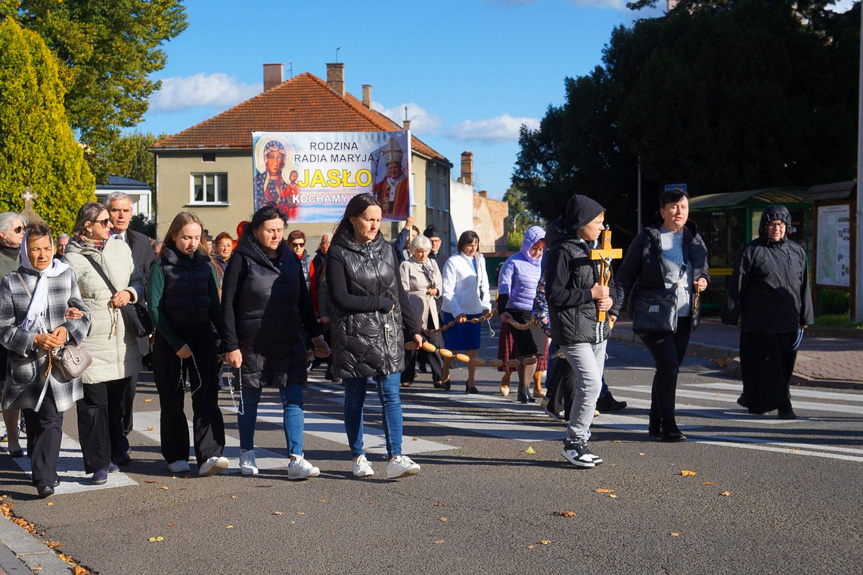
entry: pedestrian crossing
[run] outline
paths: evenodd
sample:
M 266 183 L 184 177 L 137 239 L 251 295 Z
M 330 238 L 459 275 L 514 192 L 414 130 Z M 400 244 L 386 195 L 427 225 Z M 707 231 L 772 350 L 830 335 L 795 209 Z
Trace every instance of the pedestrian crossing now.
M 863 395 L 814 389 L 791 389 L 792 401 L 801 418 L 794 420 L 780 420 L 773 415 L 751 416 L 736 404 L 740 385 L 719 381 L 681 385 L 677 390 L 678 419 L 690 442 L 705 445 L 762 451 L 797 456 L 823 458 L 863 463 L 863 448 L 830 445 L 824 440 L 807 442 L 798 438 L 777 439 L 770 429 L 801 429 L 801 434 L 818 428 L 837 430 L 849 425 L 859 429 L 863 416 Z M 535 405 L 522 405 L 510 398 L 487 394 L 474 395 L 423 390 L 418 393 L 402 393 L 402 400 L 405 423 L 404 454 L 412 455 L 460 449 L 460 436 L 482 436 L 525 443 L 563 440 L 566 426 L 550 419 Z M 616 398 L 629 402 L 625 412 L 603 414 L 594 421 L 594 430 L 610 429 L 632 431 L 634 441 L 648 440 L 645 435 L 651 390 L 647 384 L 615 387 Z M 111 474 L 107 485 L 93 486 L 84 470 L 78 442 L 64 433 L 58 467 L 62 482 L 55 493 L 63 494 L 138 485 L 133 478 L 122 472 Z M 347 440 L 339 408 L 337 416 L 309 411 L 305 413 L 305 434 L 339 445 L 347 451 Z M 135 432 L 159 445 L 159 411 L 151 410 L 135 412 Z M 288 462 L 283 445 L 278 445 L 279 452 L 256 446 L 256 458 L 260 470 L 285 470 Z M 317 394 L 326 402 L 342 405 L 345 398 L 341 386 L 311 378 L 307 393 Z M 384 431 L 376 426 L 364 425 L 365 450 L 371 454 L 386 454 Z M 410 435 L 417 423 L 452 429 L 448 442 L 438 442 Z M 280 404 L 261 402 L 258 413 L 258 421 L 282 427 L 282 408 Z M 239 440 L 228 432 L 225 453 L 230 462 L 229 472 L 238 473 Z M 375 393 L 367 396 L 366 411 L 380 414 L 381 406 Z M 30 472 L 30 460 L 26 457 L 13 460 L 26 472 Z M 224 410 L 226 419 L 234 417 L 235 409 L 227 406 Z M 190 451 L 190 461 L 194 462 L 194 454 Z

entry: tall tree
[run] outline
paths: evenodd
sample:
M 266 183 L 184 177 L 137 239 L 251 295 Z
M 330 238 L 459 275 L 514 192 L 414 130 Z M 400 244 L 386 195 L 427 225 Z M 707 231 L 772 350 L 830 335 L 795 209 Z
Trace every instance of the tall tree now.
M 0 22 L 0 211 L 19 211 L 24 207 L 20 195 L 28 185 L 36 195 L 33 208 L 57 231 L 70 231 L 79 206 L 87 201 L 95 201 L 94 180 L 67 120 L 63 106 L 64 87 L 59 78 L 57 61 L 37 33 L 23 29 L 11 19 Z
M 185 10 L 180 0 L 4 0 L 0 5 L 0 17 L 9 16 L 17 19 L 21 26 L 39 33 L 63 65 L 59 75 L 67 89 L 66 108 L 72 127 L 79 133 L 81 141 L 98 151 L 103 149 L 118 137 L 120 128 L 136 126 L 147 109 L 149 96 L 160 87 L 160 83 L 151 81 L 149 75 L 165 67 L 166 55 L 160 46 L 181 33 L 187 26 Z
M 130 134 L 122 135 L 113 143 L 104 155 L 100 167 L 105 176 L 110 175 L 126 177 L 145 182 L 149 185 L 151 190 L 155 190 L 155 156 L 148 151 L 149 146 L 166 137 L 166 134 L 156 135 L 149 133 L 134 132 Z
M 523 129 L 513 182 L 523 188 L 530 205 L 548 219 L 561 211 L 571 193 L 590 194 L 609 210 L 607 221 L 627 235 L 635 231 L 636 169 L 639 159 L 644 175 L 643 203 L 646 215 L 654 210 L 656 197 L 663 183 L 687 182 L 693 195 L 787 185 L 805 185 L 853 178 L 855 160 L 860 3 L 844 15 L 822 10 L 830 1 L 793 2 L 786 0 L 719 0 L 712 2 L 690 2 L 660 18 L 640 20 L 632 26 L 614 30 L 600 66 L 588 75 L 566 81 L 566 100 L 562 106 L 550 108 L 537 130 Z

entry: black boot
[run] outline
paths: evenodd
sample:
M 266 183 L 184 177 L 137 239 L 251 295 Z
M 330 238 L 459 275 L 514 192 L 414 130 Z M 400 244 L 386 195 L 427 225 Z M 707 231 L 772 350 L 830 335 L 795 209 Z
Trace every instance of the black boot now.
M 523 404 L 532 403 L 536 403 L 536 399 L 531 396 L 527 387 L 522 387 L 520 386 L 518 390 L 518 401 Z
M 660 439 L 665 442 L 683 442 L 686 438 L 679 429 L 674 419 L 670 418 L 671 419 L 663 419 L 661 426 Z
M 648 432 L 649 436 L 654 437 L 660 437 L 661 431 L 661 427 L 659 418 L 652 417 L 649 419 Z
M 617 401 L 610 392 L 597 400 L 596 409 L 602 413 L 617 411 L 621 410 L 627 407 L 627 403 L 624 401 Z

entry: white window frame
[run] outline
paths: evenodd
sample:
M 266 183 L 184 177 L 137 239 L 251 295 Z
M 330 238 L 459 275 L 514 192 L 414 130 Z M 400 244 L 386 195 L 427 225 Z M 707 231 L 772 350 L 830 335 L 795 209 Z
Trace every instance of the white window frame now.
M 224 179 L 225 187 L 228 188 L 227 184 L 228 176 L 227 172 L 194 172 L 190 174 L 190 199 L 188 205 L 195 206 L 230 206 L 227 195 L 228 191 L 227 188 L 223 194 L 220 188 L 220 176 Z M 204 196 L 204 200 L 195 200 L 195 181 L 196 177 L 201 177 L 205 187 Z M 213 176 L 214 192 L 215 201 L 207 201 L 206 182 L 207 176 Z

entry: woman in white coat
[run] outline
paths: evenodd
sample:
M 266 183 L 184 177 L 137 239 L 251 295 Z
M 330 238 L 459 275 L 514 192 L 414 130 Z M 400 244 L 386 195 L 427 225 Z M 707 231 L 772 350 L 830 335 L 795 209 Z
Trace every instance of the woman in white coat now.
M 82 298 L 90 313 L 91 325 L 84 344 L 92 357 L 92 363 L 83 374 L 84 396 L 77 404 L 79 440 L 81 445 L 86 472 L 92 474 L 91 482 L 96 485 L 107 483 L 108 473 L 119 470 L 113 460 L 126 458 L 129 448 L 121 418 L 121 401 L 127 378 L 136 376 L 141 367 L 141 358 L 135 333 L 127 329 L 120 308 L 137 301 L 144 293 L 142 276 L 134 265 L 130 248 L 125 242 L 112 239 L 109 232 L 112 226 L 107 209 L 102 204 L 91 202 L 80 207 L 64 260 L 76 273 Z M 107 283 L 103 274 L 110 280 L 114 290 Z
M 451 351 L 462 351 L 472 359 L 476 357 L 481 343 L 480 323 L 470 321 L 491 315 L 489 286 L 484 257 L 478 252 L 479 238 L 476 232 L 469 230 L 461 234 L 457 245 L 458 253 L 447 260 L 443 270 L 442 293 L 442 308 L 445 324 L 455 320 L 456 324 L 444 333 L 445 347 Z M 469 361 L 466 393 L 474 394 L 479 393 L 475 385 L 475 365 Z M 445 360 L 443 378 L 445 382 L 449 382 L 449 368 L 452 361 L 451 357 Z

